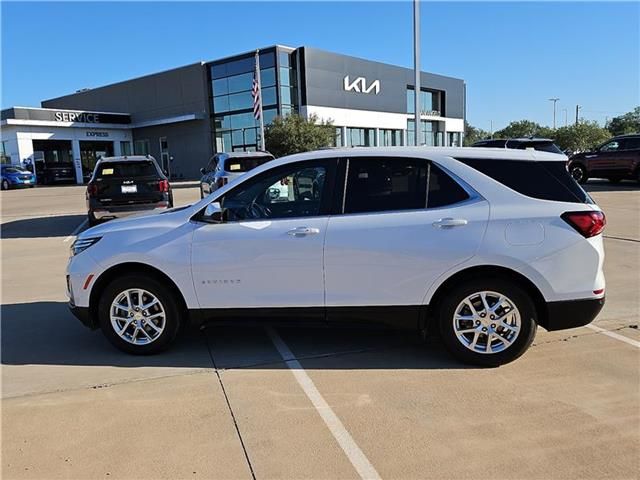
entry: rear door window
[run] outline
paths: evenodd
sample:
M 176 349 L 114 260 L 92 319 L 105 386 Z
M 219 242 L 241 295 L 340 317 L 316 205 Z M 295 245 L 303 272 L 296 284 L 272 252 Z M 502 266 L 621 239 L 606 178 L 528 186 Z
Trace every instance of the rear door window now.
M 532 198 L 547 200 L 577 203 L 593 203 L 592 199 L 572 177 L 567 170 L 566 161 L 521 161 L 500 159 L 456 158 L 461 162 L 475 169 L 517 192 Z
M 440 207 L 457 203 L 468 199 L 469 195 L 454 179 L 441 169 L 425 159 L 365 157 L 348 159 L 346 195 L 344 206 L 344 213 L 360 213 L 394 211 L 411 210 Z

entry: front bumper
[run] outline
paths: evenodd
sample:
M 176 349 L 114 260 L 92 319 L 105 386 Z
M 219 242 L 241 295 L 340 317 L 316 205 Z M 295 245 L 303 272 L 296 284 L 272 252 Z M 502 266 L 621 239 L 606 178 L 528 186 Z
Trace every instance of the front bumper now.
M 98 324 L 91 316 L 89 307 L 79 307 L 75 305 L 71 302 L 69 302 L 69 308 L 71 312 L 84 326 L 94 330 L 98 328 Z
M 120 218 L 141 213 L 150 213 L 158 211 L 162 211 L 171 207 L 168 201 L 159 202 L 150 204 L 140 204 L 121 206 L 98 206 L 90 209 L 90 213 L 98 220 L 108 218 Z
M 547 317 L 541 324 L 546 330 L 551 331 L 574 328 L 586 325 L 593 321 L 604 306 L 605 298 L 601 298 L 551 302 L 547 303 Z
M 35 178 L 25 179 L 18 178 L 12 177 L 7 177 L 8 180 L 11 186 L 16 187 L 27 186 L 31 187 L 31 186 L 35 185 Z

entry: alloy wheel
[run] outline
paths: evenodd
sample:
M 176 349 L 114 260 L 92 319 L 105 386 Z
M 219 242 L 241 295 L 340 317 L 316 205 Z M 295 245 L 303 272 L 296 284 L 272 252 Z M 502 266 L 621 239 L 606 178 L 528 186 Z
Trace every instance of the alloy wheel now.
M 132 288 L 121 292 L 115 296 L 110 308 L 110 318 L 112 327 L 118 336 L 127 342 L 136 345 L 148 345 L 158 339 L 164 330 L 166 323 L 166 316 L 164 307 L 155 295 L 146 290 Z
M 520 312 L 513 301 L 506 296 L 497 292 L 489 291 L 481 291 L 472 294 L 463 299 L 456 308 L 453 317 L 453 325 L 455 334 L 459 342 L 468 349 L 476 353 L 487 354 L 494 354 L 505 350 L 514 343 L 520 332 L 522 324 Z

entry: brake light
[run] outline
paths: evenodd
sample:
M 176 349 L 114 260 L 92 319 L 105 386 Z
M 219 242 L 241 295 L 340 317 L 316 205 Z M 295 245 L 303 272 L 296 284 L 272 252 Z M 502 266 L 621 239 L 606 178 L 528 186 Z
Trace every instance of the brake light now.
M 166 180 L 160 180 L 158 183 L 158 190 L 163 193 L 165 193 L 169 191 L 169 184 L 168 180 L 164 179 Z
M 603 212 L 599 211 L 583 211 L 579 212 L 565 212 L 560 217 L 577 231 L 586 238 L 592 237 L 602 233 L 606 224 L 606 218 Z
M 216 188 L 220 188 L 227 184 L 228 183 L 228 179 L 225 177 L 218 177 L 216 180 Z
M 93 197 L 97 195 L 98 193 L 98 186 L 95 184 L 89 183 L 87 186 L 87 193 L 89 197 Z

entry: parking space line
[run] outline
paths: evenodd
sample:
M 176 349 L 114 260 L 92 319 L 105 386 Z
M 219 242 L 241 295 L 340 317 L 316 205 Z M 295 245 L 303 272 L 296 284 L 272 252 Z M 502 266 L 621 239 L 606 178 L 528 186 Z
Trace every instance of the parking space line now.
M 629 344 L 638 348 L 640 348 L 640 342 L 624 336 L 607 330 L 597 326 L 590 324 L 584 326 L 598 332 L 615 339 Z
M 267 327 L 267 332 L 278 352 L 289 368 L 300 386 L 310 400 L 328 428 L 362 479 L 380 479 L 380 476 L 373 466 L 320 393 L 317 388 L 283 340 L 272 327 Z
M 76 236 L 81 229 L 87 224 L 88 220 L 86 218 L 82 223 L 77 226 L 71 234 L 64 239 L 64 243 L 66 243 Z

